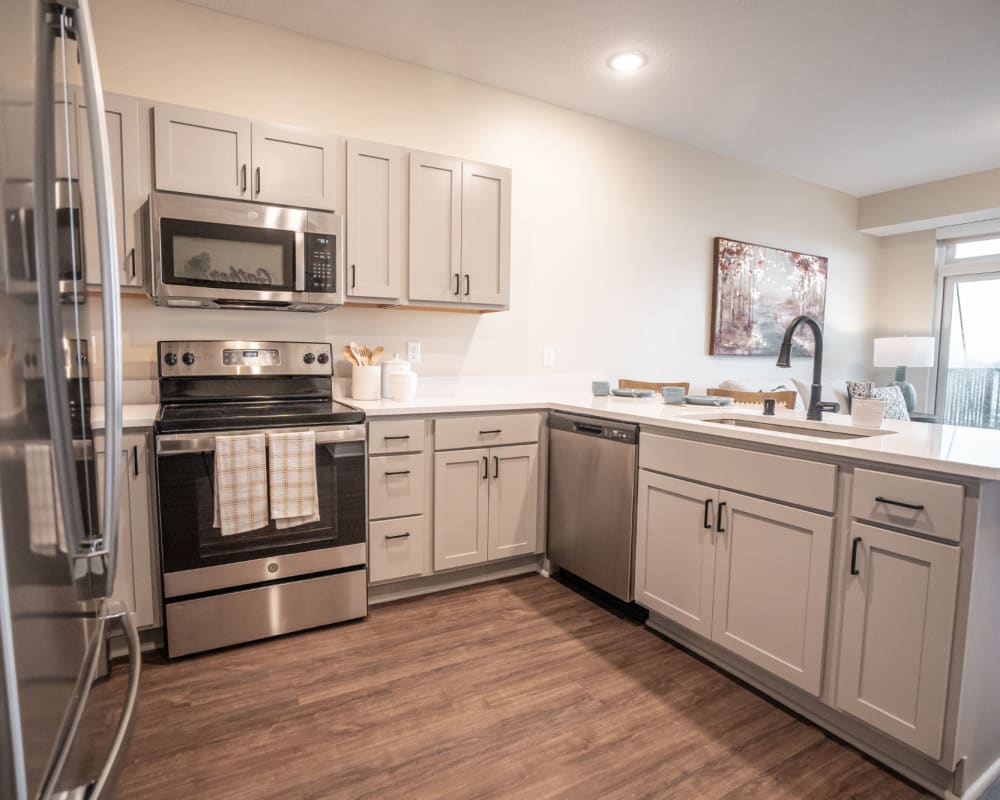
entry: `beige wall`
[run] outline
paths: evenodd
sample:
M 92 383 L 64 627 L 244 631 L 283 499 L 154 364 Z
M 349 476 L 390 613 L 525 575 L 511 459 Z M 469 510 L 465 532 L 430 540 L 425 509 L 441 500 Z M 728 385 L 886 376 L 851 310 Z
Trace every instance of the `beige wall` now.
M 143 298 L 124 302 L 129 376 L 142 375 L 156 339 L 178 337 L 329 338 L 339 348 L 349 337 L 399 350 L 407 339 L 422 341 L 425 374 L 504 374 L 540 372 L 543 343 L 556 347 L 556 371 L 689 380 L 704 387 L 727 377 L 785 378 L 769 359 L 707 357 L 713 236 L 720 235 L 825 255 L 830 259 L 827 317 L 827 383 L 869 370 L 877 242 L 856 230 L 857 204 L 855 198 L 601 120 L 451 76 L 165 0 L 95 0 L 93 7 L 101 65 L 107 90 L 340 133 L 510 166 L 513 170 L 511 312 L 481 316 L 392 310 L 341 309 L 324 315 L 192 311 L 154 308 Z M 806 377 L 809 366 L 799 362 L 791 374 Z
M 878 302 L 873 323 L 874 336 L 931 335 L 935 333 L 935 309 L 937 286 L 936 263 L 936 235 L 934 230 L 885 237 L 879 241 L 880 258 L 875 291 Z M 934 369 L 912 369 L 909 378 L 917 389 L 918 407 L 925 408 L 931 399 L 934 376 Z M 873 378 L 880 384 L 888 384 L 893 378 L 893 369 L 872 369 Z

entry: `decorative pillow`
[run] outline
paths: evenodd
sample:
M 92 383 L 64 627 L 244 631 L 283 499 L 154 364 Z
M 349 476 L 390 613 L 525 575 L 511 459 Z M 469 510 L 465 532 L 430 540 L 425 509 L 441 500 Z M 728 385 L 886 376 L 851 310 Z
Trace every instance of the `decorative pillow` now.
M 890 386 L 888 387 L 876 388 L 872 390 L 871 398 L 884 400 L 886 404 L 884 418 L 887 419 L 909 421 L 910 417 L 906 405 L 904 397 L 901 390 L 898 386 Z
M 873 399 L 874 383 L 869 381 L 847 381 L 846 385 L 848 401 L 848 411 L 850 410 L 850 406 L 853 399 Z

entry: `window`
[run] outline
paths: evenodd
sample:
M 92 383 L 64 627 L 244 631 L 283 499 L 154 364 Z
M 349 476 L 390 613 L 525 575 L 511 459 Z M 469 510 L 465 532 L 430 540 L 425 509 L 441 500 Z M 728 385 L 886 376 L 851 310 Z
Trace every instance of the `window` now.
M 1000 237 L 952 241 L 944 245 L 944 262 L 942 268 L 940 341 L 937 383 L 937 411 L 942 423 L 987 428 L 1000 428 L 1000 316 L 996 313 L 1000 306 Z

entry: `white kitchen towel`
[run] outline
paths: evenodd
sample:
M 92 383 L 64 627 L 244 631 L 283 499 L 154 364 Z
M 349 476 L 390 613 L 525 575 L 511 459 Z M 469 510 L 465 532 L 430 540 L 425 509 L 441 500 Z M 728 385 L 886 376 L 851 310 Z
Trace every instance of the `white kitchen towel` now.
M 266 527 L 268 523 L 268 506 L 266 444 L 264 434 L 215 436 L 215 509 L 213 526 L 221 528 L 222 536 L 231 535 Z
M 269 434 L 268 441 L 270 452 L 269 477 L 271 505 L 271 516 L 277 528 L 283 529 L 320 521 L 316 470 L 315 435 L 311 430 L 301 432 L 277 433 Z
M 67 548 L 60 501 L 54 480 L 51 445 L 47 442 L 25 444 L 25 462 L 29 527 L 29 546 L 31 551 L 42 556 L 54 556 L 59 552 L 65 553 Z

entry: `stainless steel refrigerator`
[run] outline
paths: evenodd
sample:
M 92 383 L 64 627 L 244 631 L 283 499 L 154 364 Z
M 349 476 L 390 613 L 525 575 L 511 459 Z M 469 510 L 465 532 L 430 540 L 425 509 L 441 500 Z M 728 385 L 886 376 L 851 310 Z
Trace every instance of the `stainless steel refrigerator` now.
M 121 391 L 120 314 L 117 245 L 103 99 L 87 0 L 1 0 L 0 11 L 0 489 L 0 798 L 109 798 L 130 738 L 139 686 L 140 660 L 138 635 L 127 609 L 111 599 L 115 578 L 120 487 Z M 99 358 L 103 369 L 106 460 L 98 463 L 89 419 L 91 362 Z M 128 680 L 106 677 L 106 640 L 113 631 L 123 633 L 129 651 Z M 98 253 L 84 254 L 81 210 L 91 203 L 98 226 Z M 88 296 L 84 288 L 84 257 L 99 258 L 104 292 Z M 74 124 L 79 116 L 89 135 L 86 153 L 79 150 Z M 81 191 L 79 163 L 92 166 L 93 187 Z

